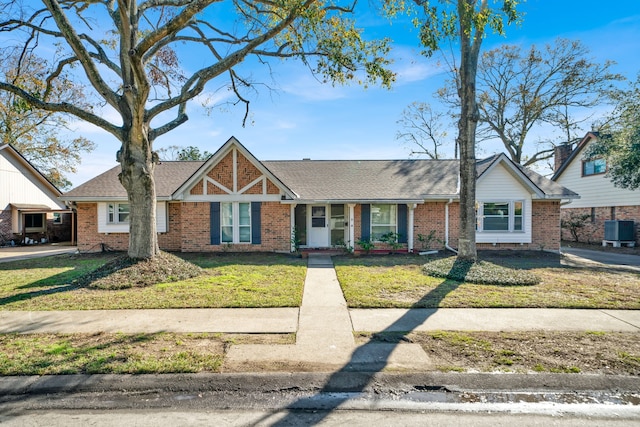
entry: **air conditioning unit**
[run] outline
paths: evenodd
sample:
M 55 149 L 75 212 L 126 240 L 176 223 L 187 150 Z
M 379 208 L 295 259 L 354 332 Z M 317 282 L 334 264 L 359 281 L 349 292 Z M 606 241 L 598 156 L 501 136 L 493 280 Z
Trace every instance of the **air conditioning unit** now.
M 605 228 L 604 239 L 608 241 L 635 241 L 634 233 L 635 229 L 634 225 L 634 221 L 630 220 L 606 220 L 605 223 Z

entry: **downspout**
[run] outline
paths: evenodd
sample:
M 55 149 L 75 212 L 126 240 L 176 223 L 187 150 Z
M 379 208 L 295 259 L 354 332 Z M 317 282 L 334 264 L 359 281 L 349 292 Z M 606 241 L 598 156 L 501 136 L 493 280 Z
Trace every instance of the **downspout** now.
M 451 197 L 448 202 L 445 205 L 445 247 L 446 249 L 451 251 L 456 254 L 459 252 L 453 248 L 449 246 L 449 205 L 454 201 Z

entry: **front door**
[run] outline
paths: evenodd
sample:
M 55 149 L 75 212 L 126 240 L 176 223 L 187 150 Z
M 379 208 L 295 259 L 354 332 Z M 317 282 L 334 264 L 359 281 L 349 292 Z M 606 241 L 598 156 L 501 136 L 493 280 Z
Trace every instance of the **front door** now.
M 329 222 L 327 221 L 328 205 L 312 205 L 309 210 L 310 220 L 310 227 L 307 228 L 308 235 L 307 235 L 309 247 L 329 247 Z

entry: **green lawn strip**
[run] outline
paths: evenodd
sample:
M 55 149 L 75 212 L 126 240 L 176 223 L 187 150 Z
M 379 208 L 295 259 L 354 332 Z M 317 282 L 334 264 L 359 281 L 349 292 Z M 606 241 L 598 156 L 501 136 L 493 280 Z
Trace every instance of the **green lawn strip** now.
M 300 305 L 306 272 L 306 264 L 304 260 L 290 256 L 273 254 L 180 254 L 180 256 L 204 269 L 204 274 L 188 280 L 117 290 L 108 290 L 73 286 L 73 280 L 112 259 L 112 253 L 103 255 L 81 255 L 70 258 L 63 256 L 33 260 L 26 265 L 20 262 L 0 264 L 0 310 L 72 310 L 95 309 L 207 308 L 296 307 Z
M 438 370 L 459 372 L 472 371 L 491 372 L 495 371 L 508 372 L 592 373 L 618 375 L 640 375 L 640 333 L 604 332 L 548 332 L 544 331 L 502 332 L 428 331 L 430 332 L 394 333 L 359 333 L 356 337 L 358 343 L 373 342 L 397 343 L 408 342 L 420 344 Z
M 585 308 L 640 309 L 640 300 L 637 296 L 640 285 L 640 277 L 638 273 L 591 268 L 571 268 L 560 265 L 560 255 L 541 253 L 534 257 L 529 251 L 529 257 L 518 255 L 489 258 L 491 262 L 509 267 L 525 269 L 542 279 L 538 285 L 515 286 L 463 283 L 454 280 L 432 277 L 424 274 L 422 267 L 427 261 L 425 257 L 402 255 L 347 257 L 334 257 L 337 275 L 350 308 L 498 308 L 503 307 L 526 308 Z
M 100 333 L 92 334 L 0 334 L 0 375 L 104 374 L 109 373 L 121 374 L 207 372 L 220 372 L 226 349 L 230 344 L 253 343 L 291 344 L 295 339 L 293 334 L 254 335 L 232 334 L 186 334 L 166 333 L 144 334 L 115 334 Z

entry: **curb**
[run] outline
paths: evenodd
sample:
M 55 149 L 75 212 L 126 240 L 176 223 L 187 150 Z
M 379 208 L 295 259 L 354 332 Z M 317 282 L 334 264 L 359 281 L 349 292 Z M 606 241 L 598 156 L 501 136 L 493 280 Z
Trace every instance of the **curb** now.
M 469 391 L 495 392 L 502 391 L 537 392 L 568 391 L 621 391 L 640 392 L 640 376 L 574 374 L 564 374 L 456 373 L 398 373 L 338 372 L 334 373 L 250 373 L 228 374 L 199 373 L 195 374 L 148 374 L 138 375 L 126 374 L 62 375 L 40 376 L 14 376 L 0 377 L 0 395 L 37 395 L 57 393 L 142 392 L 265 392 L 292 391 L 317 392 L 368 392 L 383 393 L 387 391 L 442 391 L 446 392 Z

